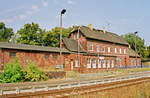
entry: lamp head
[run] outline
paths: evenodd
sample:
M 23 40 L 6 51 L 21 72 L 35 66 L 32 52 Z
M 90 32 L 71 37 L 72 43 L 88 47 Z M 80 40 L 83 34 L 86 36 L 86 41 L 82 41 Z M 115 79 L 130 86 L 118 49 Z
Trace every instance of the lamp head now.
M 135 34 L 139 33 L 137 32 L 137 31 L 133 33 Z
M 61 12 L 61 14 L 65 14 L 66 10 L 67 9 L 63 9 Z

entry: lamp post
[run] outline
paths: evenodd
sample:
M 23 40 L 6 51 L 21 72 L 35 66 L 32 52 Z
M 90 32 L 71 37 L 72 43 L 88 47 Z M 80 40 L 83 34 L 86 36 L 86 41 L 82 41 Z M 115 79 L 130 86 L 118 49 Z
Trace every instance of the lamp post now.
M 62 66 L 62 15 L 65 14 L 66 10 L 67 9 L 63 9 L 61 12 L 60 19 L 60 66 Z
M 135 64 L 137 68 L 137 51 L 136 38 L 136 34 L 139 32 L 134 32 L 135 36 L 135 50 L 136 54 L 135 52 L 136 61 L 135 59 L 136 64 Z

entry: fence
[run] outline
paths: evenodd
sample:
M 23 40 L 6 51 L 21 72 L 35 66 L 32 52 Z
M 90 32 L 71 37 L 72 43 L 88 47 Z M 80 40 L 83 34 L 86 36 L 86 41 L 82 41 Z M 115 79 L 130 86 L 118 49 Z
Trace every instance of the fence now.
M 22 85 L 18 83 L 19 84 L 0 84 L 0 95 L 11 94 L 16 94 L 28 92 L 33 92 L 31 93 L 38 91 L 45 91 L 52 90 L 63 89 L 67 88 L 78 87 L 87 86 L 100 84 L 112 82 L 122 81 L 126 80 L 139 79 L 145 77 L 149 77 L 150 79 L 150 72 L 147 72 L 147 74 L 145 74 L 142 72 L 137 72 L 139 73 L 134 73 L 134 75 L 123 76 L 115 78 L 108 78 L 101 80 L 97 79 L 93 80 L 80 81 L 76 80 L 67 82 L 69 81 L 67 80 L 62 83 L 56 83 L 42 82 L 38 84 L 39 83 L 29 83 L 23 84 L 22 82 Z

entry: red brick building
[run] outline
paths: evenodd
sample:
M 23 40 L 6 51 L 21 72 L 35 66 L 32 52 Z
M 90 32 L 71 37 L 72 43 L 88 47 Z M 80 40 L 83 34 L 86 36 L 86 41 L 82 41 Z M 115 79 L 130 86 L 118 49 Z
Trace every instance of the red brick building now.
M 62 59 L 64 70 L 69 71 L 90 72 L 92 72 L 104 70 L 112 70 L 117 68 L 118 67 L 137 66 L 135 65 L 140 66 L 141 64 L 141 60 L 139 55 L 135 53 L 132 49 L 129 48 L 129 44 L 125 41 L 119 36 L 115 34 L 110 32 L 106 32 L 105 30 L 100 30 L 94 29 L 91 25 L 88 27 L 83 26 L 79 27 L 75 27 L 70 34 L 68 38 L 64 38 L 63 40 Z M 0 42 L 0 68 L 3 69 L 5 64 L 10 61 L 16 56 L 18 56 L 21 62 L 24 66 L 26 66 L 28 61 L 31 60 L 37 62 L 37 63 L 39 67 L 52 69 L 59 68 L 60 66 L 59 54 L 60 50 L 59 48 L 47 47 L 39 46 L 27 45 L 15 44 Z M 137 63 L 136 60 L 136 56 L 137 58 Z

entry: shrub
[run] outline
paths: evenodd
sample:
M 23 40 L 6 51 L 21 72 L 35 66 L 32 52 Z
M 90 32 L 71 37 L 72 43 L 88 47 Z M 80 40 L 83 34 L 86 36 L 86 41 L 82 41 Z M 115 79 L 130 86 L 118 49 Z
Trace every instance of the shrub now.
M 30 61 L 29 61 L 26 69 L 25 70 L 25 81 L 29 81 L 33 82 L 36 81 L 47 80 L 48 78 L 48 76 L 42 71 L 37 68 L 36 64 Z
M 0 83 L 5 83 L 18 82 L 22 82 L 24 79 L 24 73 L 18 58 L 17 57 L 15 58 L 13 63 L 7 63 L 5 66 L 4 71 L 0 76 Z

